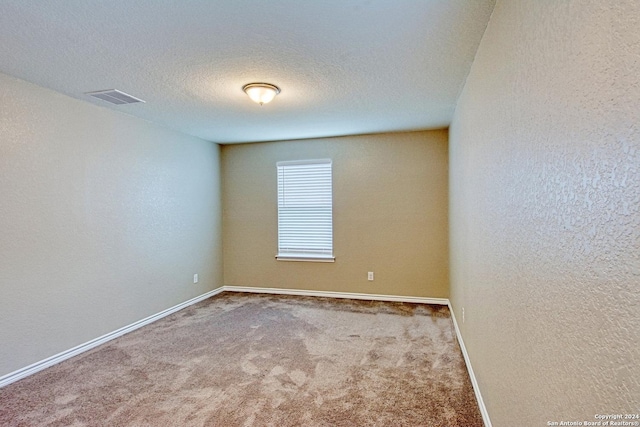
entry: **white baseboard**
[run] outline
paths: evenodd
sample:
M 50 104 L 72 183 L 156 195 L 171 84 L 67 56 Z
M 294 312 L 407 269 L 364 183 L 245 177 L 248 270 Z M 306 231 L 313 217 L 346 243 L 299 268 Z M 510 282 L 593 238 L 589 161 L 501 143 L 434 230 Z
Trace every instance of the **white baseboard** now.
M 471 362 L 464 343 L 451 303 L 449 302 L 448 304 L 451 317 L 455 330 L 458 342 L 461 349 L 470 378 L 476 398 L 483 420 L 485 427 L 492 427 L 488 412 L 485 405 L 480 391 L 479 386 L 472 367 Z
M 444 298 L 429 298 L 423 297 L 401 296 L 373 294 L 354 293 L 327 291 L 318 291 L 275 288 L 248 287 L 240 286 L 223 286 L 224 291 L 237 292 L 273 294 L 290 295 L 337 298 L 380 301 L 403 302 L 425 304 L 448 305 L 450 300 Z
M 87 342 L 20 369 L 0 377 L 0 388 L 24 378 L 93 348 L 144 326 L 198 302 L 216 295 L 224 291 L 221 287 L 162 311 Z

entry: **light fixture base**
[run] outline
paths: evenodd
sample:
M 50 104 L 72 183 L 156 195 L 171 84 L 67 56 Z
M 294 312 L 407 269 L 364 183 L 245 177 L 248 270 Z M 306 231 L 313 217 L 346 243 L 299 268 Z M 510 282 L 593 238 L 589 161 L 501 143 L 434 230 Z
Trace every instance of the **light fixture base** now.
M 261 105 L 270 102 L 274 99 L 276 95 L 280 93 L 280 89 L 276 86 L 272 84 L 266 83 L 249 83 L 242 88 L 245 93 L 255 102 Z

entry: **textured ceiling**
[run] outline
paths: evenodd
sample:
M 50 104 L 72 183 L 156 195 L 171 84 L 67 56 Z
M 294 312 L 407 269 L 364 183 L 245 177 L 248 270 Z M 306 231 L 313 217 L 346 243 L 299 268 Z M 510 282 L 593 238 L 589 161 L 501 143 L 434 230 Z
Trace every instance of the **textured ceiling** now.
M 203 139 L 223 143 L 262 141 L 448 127 L 460 91 L 493 8 L 494 0 L 325 0 L 321 1 L 275 0 L 182 1 L 176 0 L 70 0 L 45 2 L 33 0 L 1 0 L 0 5 L 0 71 L 89 102 L 137 116 Z M 241 89 L 245 83 L 263 81 L 278 85 L 283 91 L 272 103 L 261 107 L 251 102 Z M 86 96 L 85 92 L 116 88 L 147 101 L 143 104 L 114 106 Z

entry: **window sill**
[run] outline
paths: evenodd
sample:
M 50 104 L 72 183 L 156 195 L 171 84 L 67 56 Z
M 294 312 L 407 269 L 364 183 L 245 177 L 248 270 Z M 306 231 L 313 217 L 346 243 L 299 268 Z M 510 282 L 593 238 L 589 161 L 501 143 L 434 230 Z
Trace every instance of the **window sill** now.
M 290 255 L 282 254 L 278 254 L 275 258 L 279 261 L 309 262 L 319 262 L 332 263 L 336 261 L 334 256 L 309 255 L 289 254 Z

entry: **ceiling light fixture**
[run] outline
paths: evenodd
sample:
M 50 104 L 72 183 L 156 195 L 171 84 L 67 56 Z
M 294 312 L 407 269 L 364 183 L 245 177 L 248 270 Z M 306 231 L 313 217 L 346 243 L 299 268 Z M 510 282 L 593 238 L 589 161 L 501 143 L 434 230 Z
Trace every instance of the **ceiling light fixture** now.
M 280 91 L 278 87 L 274 85 L 266 83 L 251 83 L 243 86 L 243 91 L 255 102 L 261 105 L 271 102 Z

